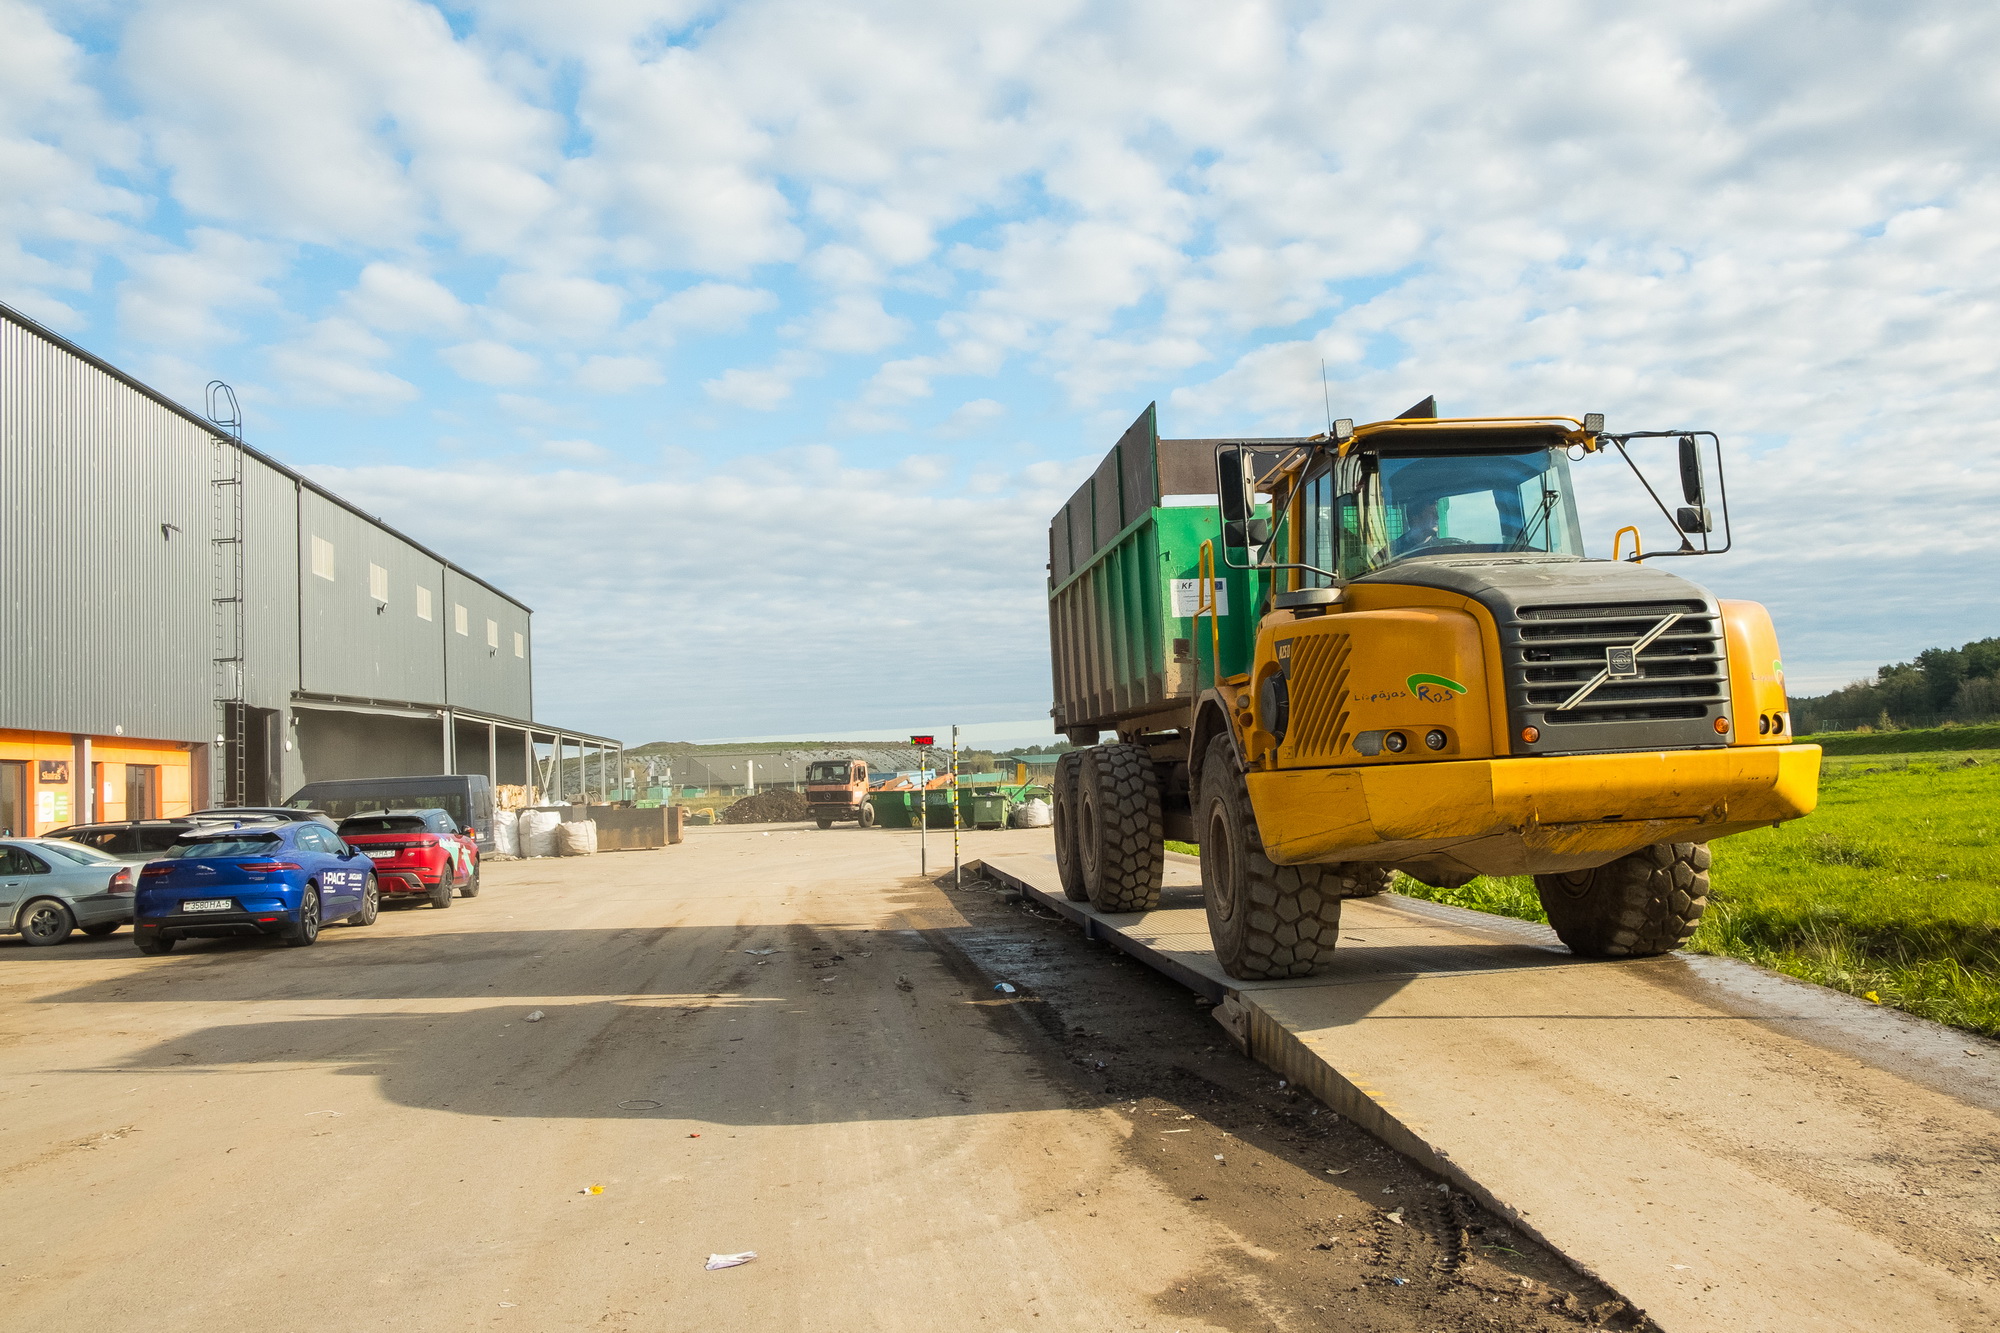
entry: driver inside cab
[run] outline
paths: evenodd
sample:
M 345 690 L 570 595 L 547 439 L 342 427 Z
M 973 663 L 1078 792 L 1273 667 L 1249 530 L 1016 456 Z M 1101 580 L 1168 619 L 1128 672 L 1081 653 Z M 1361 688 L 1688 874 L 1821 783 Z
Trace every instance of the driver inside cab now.
M 1393 556 L 1406 555 L 1436 543 L 1439 538 L 1439 503 L 1434 499 L 1412 503 L 1405 510 L 1405 523 L 1403 533 L 1390 542 L 1390 551 Z

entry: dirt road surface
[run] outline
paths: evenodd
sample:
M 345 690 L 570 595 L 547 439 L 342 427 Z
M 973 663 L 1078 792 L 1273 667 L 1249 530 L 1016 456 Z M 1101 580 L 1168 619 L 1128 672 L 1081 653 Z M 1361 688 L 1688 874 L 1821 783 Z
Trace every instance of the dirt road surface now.
M 489 865 L 479 899 L 385 914 L 374 928 L 331 927 L 309 951 L 226 940 L 141 959 L 125 934 L 43 950 L 0 940 L 0 1302 L 7 1326 L 42 1331 L 276 1329 L 905 1330 L 1520 1330 L 1632 1325 L 1609 1294 L 1230 1049 L 1189 993 L 986 890 L 947 891 L 916 877 L 914 836 L 876 829 L 695 829 L 685 845 L 656 852 Z M 1044 848 L 1045 831 L 968 835 L 966 853 Z M 707 1256 L 755 1250 L 751 1264 L 706 1272 Z

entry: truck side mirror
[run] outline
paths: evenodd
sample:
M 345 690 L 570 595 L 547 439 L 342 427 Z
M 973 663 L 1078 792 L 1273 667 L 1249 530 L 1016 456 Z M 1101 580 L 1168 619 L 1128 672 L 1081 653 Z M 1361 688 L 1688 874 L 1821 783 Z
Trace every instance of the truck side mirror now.
M 1689 505 L 1702 506 L 1704 498 L 1701 460 L 1697 441 L 1691 436 L 1682 436 L 1679 440 L 1679 465 L 1684 498 Z M 1708 531 L 1707 526 L 1695 529 L 1683 527 L 1683 531 Z
M 1256 511 L 1256 497 L 1249 493 L 1253 483 L 1244 472 L 1244 448 L 1237 444 L 1216 449 L 1216 504 L 1221 507 L 1224 525 L 1240 522 Z
M 1676 524 L 1684 534 L 1707 533 L 1712 531 L 1712 522 L 1709 509 L 1705 505 L 1679 507 L 1676 512 Z

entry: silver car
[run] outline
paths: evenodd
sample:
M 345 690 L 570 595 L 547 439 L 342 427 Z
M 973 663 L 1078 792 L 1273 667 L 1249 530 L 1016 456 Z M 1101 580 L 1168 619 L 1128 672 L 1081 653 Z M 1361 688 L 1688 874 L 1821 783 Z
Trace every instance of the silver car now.
M 51 945 L 63 942 L 77 928 L 92 936 L 107 935 L 133 920 L 134 889 L 141 868 L 89 846 L 67 840 L 44 838 L 0 838 L 0 934 L 19 933 L 28 945 Z

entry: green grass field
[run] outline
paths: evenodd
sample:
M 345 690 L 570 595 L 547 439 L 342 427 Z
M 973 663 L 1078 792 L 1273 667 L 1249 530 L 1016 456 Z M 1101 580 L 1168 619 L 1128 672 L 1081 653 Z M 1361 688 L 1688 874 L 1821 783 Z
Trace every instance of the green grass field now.
M 1715 842 L 1710 905 L 1690 949 L 1749 961 L 1975 1032 L 2000 1037 L 2000 765 L 1991 751 L 1917 752 L 1829 757 L 1822 778 L 1820 807 L 1805 819 Z M 1436 890 L 1399 876 L 1396 890 L 1425 898 L 1532 920 L 1544 920 L 1531 879 L 1480 879 L 1458 890 Z
M 2000 723 L 1897 731 L 1822 733 L 1798 738 L 1804 741 L 1819 744 L 1828 757 L 1865 755 L 1904 756 L 1942 751 L 1988 750 L 2000 752 Z

